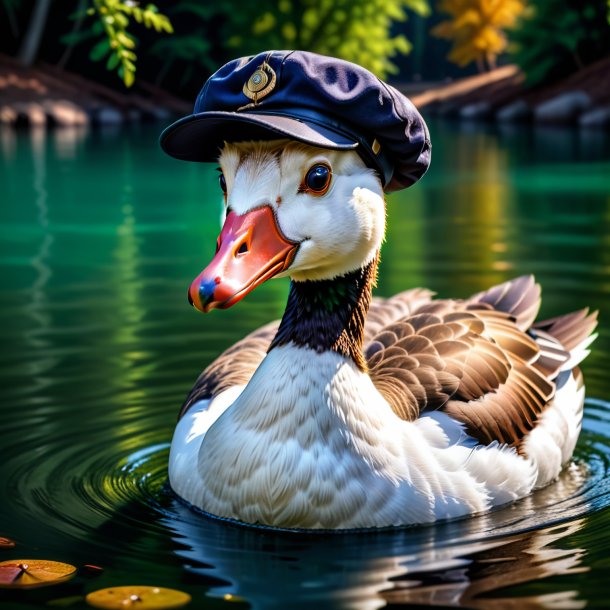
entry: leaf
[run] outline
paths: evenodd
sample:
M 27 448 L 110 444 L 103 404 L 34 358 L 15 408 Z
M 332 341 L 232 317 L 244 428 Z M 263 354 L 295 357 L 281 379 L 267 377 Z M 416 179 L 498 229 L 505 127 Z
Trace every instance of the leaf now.
M 17 565 L 9 565 L 0 567 L 0 586 L 4 587 L 12 585 L 18 578 L 23 573 L 23 569 Z
M 57 584 L 65 581 L 73 577 L 76 572 L 76 567 L 66 563 L 46 560 L 28 559 L 14 559 L 8 561 L 0 562 L 0 587 L 5 588 L 32 588 Z
M 98 61 L 104 58 L 105 56 L 111 49 L 109 40 L 105 38 L 96 44 L 90 52 L 89 57 L 92 61 Z
M 128 88 L 132 86 L 135 80 L 135 75 L 134 71 L 129 70 L 125 70 L 123 78 L 124 83 Z
M 108 70 L 113 70 L 119 65 L 120 61 L 120 57 L 118 53 L 114 52 L 109 56 L 107 61 L 106 66 Z
M 117 32 L 117 38 L 118 42 L 124 46 L 129 49 L 133 49 L 136 45 L 135 41 L 132 37 L 127 34 L 123 32 Z
M 92 37 L 96 36 L 96 31 L 95 33 L 92 28 L 85 30 L 81 31 L 77 31 L 71 32 L 61 37 L 60 40 L 64 45 L 71 46 L 76 45 Z
M 86 597 L 87 603 L 93 607 L 111 610 L 123 610 L 127 608 L 136 608 L 140 610 L 157 610 L 179 608 L 191 602 L 191 596 L 184 592 L 172 589 L 147 586 L 135 586 L 123 586 L 106 588 L 89 593 Z
M 15 541 L 9 538 L 5 537 L 0 537 L 0 548 L 12 548 L 16 545 Z

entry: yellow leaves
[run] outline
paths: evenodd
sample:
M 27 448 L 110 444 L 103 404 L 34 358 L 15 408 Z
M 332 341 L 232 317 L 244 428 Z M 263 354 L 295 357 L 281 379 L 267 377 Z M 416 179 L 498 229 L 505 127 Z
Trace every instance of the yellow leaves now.
M 179 590 L 147 586 L 120 586 L 97 590 L 87 595 L 86 600 L 88 604 L 94 607 L 109 610 L 122 610 L 126 608 L 136 608 L 140 610 L 167 610 L 184 606 L 192 600 L 190 595 Z
M 50 585 L 58 584 L 72 578 L 76 571 L 76 567 L 72 565 L 60 562 L 54 561 L 31 559 L 16 559 L 0 562 L 0 587 L 5 588 L 32 588 Z
M 449 59 L 459 65 L 464 66 L 473 61 L 481 63 L 485 61 L 494 66 L 497 55 L 504 51 L 507 46 L 507 40 L 503 30 L 513 27 L 526 10 L 525 0 L 441 0 L 438 5 L 440 11 L 449 14 L 449 19 L 441 23 L 432 30 L 433 35 L 453 41 L 453 46 L 449 54 Z
M 169 610 L 182 607 L 191 602 L 191 596 L 187 593 L 173 589 L 151 586 L 133 585 L 106 588 L 89 593 L 86 597 L 86 602 L 91 606 L 104 609 L 115 609 L 136 608 L 140 610 Z M 56 561 L 36 559 L 12 559 L 0 562 L 0 588 L 11 589 L 28 589 L 59 584 L 71 579 L 76 574 L 77 568 L 73 565 Z M 98 565 L 86 564 L 81 568 L 85 575 L 98 575 L 103 569 Z M 49 605 L 60 605 L 71 604 L 83 599 L 80 595 L 49 602 Z M 0 537 L 0 548 L 11 548 L 15 546 L 15 542 L 9 538 Z

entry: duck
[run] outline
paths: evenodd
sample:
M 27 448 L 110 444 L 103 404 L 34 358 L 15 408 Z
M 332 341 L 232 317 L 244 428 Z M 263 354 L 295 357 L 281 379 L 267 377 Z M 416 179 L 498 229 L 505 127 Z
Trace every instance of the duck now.
M 372 297 L 385 235 L 388 184 L 404 188 L 426 145 L 409 143 L 410 162 L 405 165 L 385 130 L 383 144 L 391 163 L 376 161 L 375 142 L 342 129 L 310 114 L 301 115 L 288 130 L 279 108 L 269 109 L 254 94 L 254 108 L 218 111 L 218 94 L 212 106 L 174 124 L 162 137 L 162 147 L 173 156 L 186 159 L 184 134 L 188 132 L 191 160 L 218 159 L 224 218 L 213 259 L 189 286 L 189 302 L 203 313 L 232 307 L 263 282 L 280 277 L 291 278 L 284 316 L 246 336 L 215 359 L 199 376 L 181 408 L 171 444 L 168 468 L 170 487 L 183 502 L 205 514 L 243 524 L 301 531 L 355 530 L 416 525 L 479 514 L 517 500 L 555 481 L 572 456 L 581 427 L 585 391 L 580 365 L 596 335 L 597 314 L 586 309 L 538 321 L 542 289 L 532 276 L 521 276 L 466 298 L 436 299 L 429 289 L 412 288 L 388 298 Z M 207 83 L 201 95 L 213 96 L 214 88 L 239 92 L 232 79 L 245 89 L 267 83 L 311 81 L 312 64 L 338 66 L 335 60 L 298 54 L 293 66 L 285 52 L 241 59 Z M 397 109 L 382 98 L 389 91 L 382 81 L 369 80 L 384 114 Z M 361 78 L 358 91 L 362 95 L 362 68 L 349 66 L 345 83 L 354 83 L 353 73 Z M 404 139 L 406 115 L 395 112 Z M 348 147 L 341 138 L 347 133 L 357 144 Z M 303 125 L 317 129 L 317 136 L 303 132 Z M 206 144 L 216 150 L 201 159 Z M 338 135 L 330 140 L 331 127 Z

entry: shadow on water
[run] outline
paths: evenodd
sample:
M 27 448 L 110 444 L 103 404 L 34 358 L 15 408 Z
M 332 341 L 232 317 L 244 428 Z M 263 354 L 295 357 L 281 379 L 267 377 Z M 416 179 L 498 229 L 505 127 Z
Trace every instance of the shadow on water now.
M 0 550 L 0 559 L 26 556 L 100 565 L 105 571 L 92 581 L 81 578 L 55 588 L 9 595 L 7 608 L 36 608 L 47 601 L 74 596 L 70 608 L 83 608 L 82 594 L 104 586 L 145 583 L 182 588 L 194 596 L 193 607 L 225 608 L 246 603 L 256 608 L 363 608 L 435 606 L 482 608 L 563 608 L 604 607 L 607 602 L 607 550 L 610 546 L 610 414 L 607 372 L 610 362 L 610 186 L 610 139 L 600 133 L 433 124 L 434 164 L 425 179 L 412 189 L 389 197 L 387 237 L 377 292 L 385 296 L 414 285 L 425 285 L 445 296 L 464 296 L 521 273 L 535 273 L 543 288 L 544 317 L 589 305 L 600 310 L 600 335 L 584 367 L 588 395 L 583 430 L 573 462 L 557 483 L 509 507 L 462 521 L 373 533 L 297 535 L 246 528 L 199 516 L 177 501 L 167 487 L 167 453 L 178 407 L 199 371 L 219 352 L 252 329 L 282 314 L 288 285 L 282 279 L 262 286 L 237 307 L 208 317 L 195 314 L 186 304 L 185 289 L 214 251 L 220 202 L 214 167 L 179 163 L 160 155 L 153 131 L 22 133 L 1 129 L 0 283 L 0 325 L 3 440 L 0 467 L 0 533 L 18 541 L 15 550 Z

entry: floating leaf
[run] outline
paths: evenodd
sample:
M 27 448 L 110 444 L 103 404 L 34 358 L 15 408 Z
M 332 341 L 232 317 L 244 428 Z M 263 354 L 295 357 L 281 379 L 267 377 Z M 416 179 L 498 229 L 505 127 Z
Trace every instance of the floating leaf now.
M 60 562 L 44 560 L 30 559 L 15 559 L 12 560 L 0 562 L 0 587 L 9 588 L 31 588 L 51 585 L 60 583 L 65 581 L 72 577 L 76 571 L 76 567 L 72 565 Z
M 0 537 L 0 548 L 12 548 L 16 545 L 15 541 L 9 538 L 5 537 Z
M 13 584 L 24 572 L 22 568 L 16 565 L 12 566 L 3 566 L 0 570 L 0 586 L 9 586 Z
M 148 586 L 120 586 L 97 590 L 87 595 L 86 600 L 89 605 L 99 608 L 110 610 L 121 610 L 132 607 L 141 610 L 161 610 L 181 607 L 191 602 L 191 596 L 184 592 L 172 589 Z

